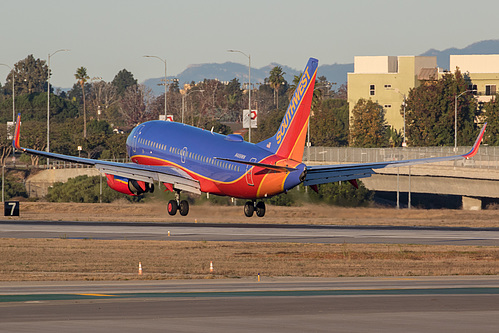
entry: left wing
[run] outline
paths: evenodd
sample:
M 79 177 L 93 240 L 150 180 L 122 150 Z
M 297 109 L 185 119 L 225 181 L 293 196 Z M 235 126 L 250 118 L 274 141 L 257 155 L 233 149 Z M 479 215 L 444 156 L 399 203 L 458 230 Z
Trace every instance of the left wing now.
M 462 155 L 417 159 L 394 161 L 370 163 L 348 164 L 313 166 L 307 166 L 306 170 L 307 172 L 303 185 L 310 186 L 321 184 L 369 177 L 375 173 L 374 169 L 379 169 L 387 167 L 397 167 L 437 162 L 457 160 L 470 158 L 476 155 L 484 134 L 487 123 L 485 123 L 471 150 L 467 153 Z
M 21 147 L 19 142 L 20 138 L 20 114 L 18 114 L 13 143 L 14 148 L 27 153 L 70 162 L 94 166 L 101 172 L 114 175 L 146 182 L 151 183 L 155 181 L 172 184 L 174 188 L 198 194 L 201 194 L 199 182 L 180 169 L 176 167 L 143 165 L 132 163 L 122 163 L 98 160 L 67 155 L 53 153 L 30 149 Z

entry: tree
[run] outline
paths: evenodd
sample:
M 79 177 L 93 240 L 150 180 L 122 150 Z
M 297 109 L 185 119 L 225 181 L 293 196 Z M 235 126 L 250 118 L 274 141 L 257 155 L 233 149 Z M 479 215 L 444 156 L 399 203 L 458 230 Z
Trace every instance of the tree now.
M 486 103 L 483 107 L 486 116 L 487 128 L 485 134 L 485 142 L 490 145 L 499 146 L 499 94 L 497 94 L 492 100 Z
M 46 146 L 46 123 L 38 121 L 25 121 L 22 125 L 24 129 L 21 137 L 22 145 L 37 150 L 45 150 Z M 40 156 L 31 154 L 29 154 L 31 161 L 32 165 L 38 165 Z
M 376 147 L 387 147 L 389 143 L 386 127 L 385 113 L 383 107 L 369 99 L 359 99 L 352 111 L 350 134 L 351 134 L 351 145 L 355 147 L 371 148 Z
M 0 165 L 4 165 L 7 157 L 11 154 L 13 148 L 12 144 L 12 140 L 9 140 L 7 136 L 8 135 L 6 122 L 0 124 Z
M 275 66 L 270 72 L 268 81 L 270 85 L 274 90 L 274 104 L 276 104 L 276 107 L 279 108 L 278 93 L 279 90 L 282 85 L 285 84 L 284 74 L 287 74 L 281 69 L 283 68 L 279 66 Z
M 12 94 L 12 79 L 14 75 L 15 93 L 16 97 L 21 95 L 47 91 L 48 67 L 45 60 L 35 59 L 32 55 L 28 55 L 26 58 L 16 63 L 13 70 L 9 74 L 4 89 L 7 93 Z
M 149 106 L 152 100 L 152 91 L 143 85 L 135 85 L 127 88 L 119 104 L 119 113 L 123 118 L 126 125 L 132 127 L 140 123 L 157 118 L 159 114 L 151 112 Z
M 85 88 L 85 83 L 88 81 L 89 77 L 87 74 L 87 69 L 84 67 L 79 67 L 76 72 L 75 77 L 77 81 L 80 85 L 82 90 L 83 102 L 84 127 L 83 132 L 83 137 L 85 138 L 87 137 L 86 128 L 86 116 L 85 95 L 85 91 L 84 86 Z
M 91 95 L 91 102 L 97 115 L 98 120 L 103 119 L 108 119 L 105 117 L 109 116 L 104 112 L 107 110 L 118 102 L 118 97 L 117 88 L 113 84 L 103 81 L 99 81 L 92 84 Z M 98 114 L 99 110 L 100 110 L 101 115 Z
M 112 84 L 116 87 L 118 95 L 119 95 L 123 96 L 128 87 L 134 86 L 138 84 L 136 78 L 135 80 L 133 74 L 125 69 L 122 69 L 121 71 L 117 73 L 112 82 Z
M 349 122 L 349 111 L 347 101 L 340 99 L 328 99 L 321 103 L 320 107 L 314 110 L 310 125 L 311 132 L 310 135 L 311 141 L 314 146 L 348 146 Z
M 236 78 L 235 78 L 229 82 L 226 86 L 225 89 L 225 93 L 227 100 L 227 106 L 229 110 L 236 110 L 240 111 L 242 94 L 241 85 L 238 79 Z
M 425 82 L 419 86 L 410 90 L 406 106 L 406 136 L 409 144 L 415 146 L 438 146 L 445 145 L 449 146 L 454 145 L 455 101 L 455 97 L 466 91 L 467 87 L 467 82 L 458 69 L 454 74 L 447 74 L 438 80 Z M 457 124 L 458 134 L 458 145 L 472 145 L 476 136 L 476 125 L 474 121 L 476 116 L 476 102 L 471 94 L 465 93 L 460 96 L 457 101 L 457 108 L 458 120 Z M 403 107 L 401 107 L 401 114 L 403 111 Z

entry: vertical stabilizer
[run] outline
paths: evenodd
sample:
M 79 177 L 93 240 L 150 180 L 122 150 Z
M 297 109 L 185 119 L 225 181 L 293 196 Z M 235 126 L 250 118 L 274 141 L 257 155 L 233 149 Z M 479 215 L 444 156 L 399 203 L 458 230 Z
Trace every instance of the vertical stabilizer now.
M 301 77 L 298 85 L 295 91 L 277 132 L 273 137 L 258 143 L 258 145 L 282 157 L 294 160 L 300 162 L 302 161 L 304 148 L 307 132 L 307 126 L 308 124 L 313 93 L 318 64 L 318 59 L 310 58 Z

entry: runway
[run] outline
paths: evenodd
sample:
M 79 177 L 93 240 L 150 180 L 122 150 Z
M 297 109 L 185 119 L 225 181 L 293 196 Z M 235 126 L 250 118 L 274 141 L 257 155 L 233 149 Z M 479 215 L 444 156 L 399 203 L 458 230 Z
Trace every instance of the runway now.
M 40 221 L 0 221 L 0 238 L 68 238 L 160 240 L 229 241 L 252 242 L 288 242 L 311 243 L 366 243 L 401 244 L 456 245 L 499 246 L 499 228 L 469 228 L 437 227 L 433 228 L 423 227 L 404 227 L 354 226 L 350 227 L 338 226 L 291 225 L 273 224 L 218 224 L 172 223 L 86 222 L 82 221 L 66 222 Z
M 226 280 L 189 281 L 80 282 L 34 283 L 0 283 L 0 321 L 5 332 L 35 331 L 55 331 L 130 332 L 140 330 L 151 332 L 159 331 L 184 332 L 243 332 L 256 331 L 279 332 L 423 332 L 467 332 L 471 331 L 496 332 L 499 312 L 499 277 L 448 277 L 444 278 L 396 278 L 272 279 L 259 282 L 247 279 Z

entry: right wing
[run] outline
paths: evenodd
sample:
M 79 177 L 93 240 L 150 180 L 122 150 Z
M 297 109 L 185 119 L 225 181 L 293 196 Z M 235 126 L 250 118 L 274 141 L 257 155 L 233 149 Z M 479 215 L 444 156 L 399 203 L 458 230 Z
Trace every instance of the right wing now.
M 347 164 L 312 166 L 307 166 L 307 173 L 303 184 L 306 186 L 310 186 L 327 183 L 350 180 L 369 177 L 377 172 L 373 170 L 388 167 L 398 167 L 437 162 L 457 160 L 470 158 L 476 155 L 484 134 L 487 123 L 485 123 L 472 148 L 468 153 L 462 155 L 417 159 L 369 163 Z
M 65 161 L 93 166 L 103 173 L 109 174 L 145 182 L 152 183 L 155 181 L 172 184 L 174 188 L 198 194 L 201 194 L 199 181 L 193 178 L 184 171 L 178 168 L 169 166 L 162 166 L 144 165 L 133 163 L 124 163 L 105 161 L 53 153 L 31 149 L 21 147 L 19 142 L 20 138 L 20 134 L 21 116 L 18 114 L 15 130 L 15 135 L 13 141 L 13 147 L 27 153 Z

